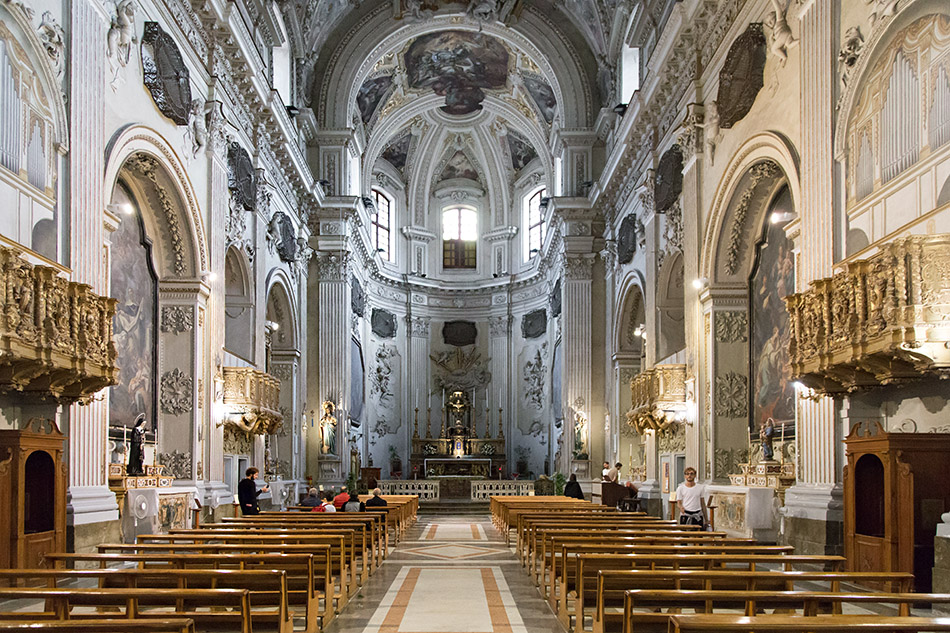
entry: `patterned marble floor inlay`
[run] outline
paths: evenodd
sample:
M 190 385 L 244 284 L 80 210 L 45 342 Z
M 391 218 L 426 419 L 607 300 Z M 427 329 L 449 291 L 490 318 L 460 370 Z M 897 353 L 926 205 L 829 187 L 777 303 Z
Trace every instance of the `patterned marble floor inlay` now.
M 486 517 L 455 517 L 421 518 L 415 526 L 327 629 L 325 633 L 564 633 L 564 629 L 503 540 Z

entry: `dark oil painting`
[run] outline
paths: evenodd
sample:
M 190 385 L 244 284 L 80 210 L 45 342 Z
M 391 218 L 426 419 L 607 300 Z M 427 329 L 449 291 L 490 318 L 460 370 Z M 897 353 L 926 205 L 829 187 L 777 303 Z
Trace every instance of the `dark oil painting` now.
M 795 390 L 791 379 L 788 349 L 790 334 L 789 318 L 782 298 L 795 291 L 795 265 L 791 242 L 787 238 L 782 224 L 769 223 L 764 234 L 764 241 L 759 245 L 756 265 L 750 281 L 751 353 L 753 374 L 752 431 L 754 437 L 771 417 L 778 439 L 784 422 L 786 438 L 793 437 L 795 417 Z M 767 217 L 776 212 L 793 212 L 793 203 L 789 191 L 786 186 L 774 198 Z
M 512 129 L 508 128 L 507 133 L 507 140 L 511 157 L 512 167 L 515 171 L 520 171 L 537 156 L 536 151 L 527 138 Z
M 500 41 L 486 34 L 450 30 L 423 35 L 413 41 L 404 55 L 409 87 L 419 89 L 431 88 L 436 94 L 445 97 L 445 105 L 441 108 L 446 114 L 465 115 L 481 110 L 486 89 L 500 89 L 507 85 L 509 53 Z
M 404 169 L 407 163 L 411 140 L 411 132 L 407 131 L 387 146 L 382 153 L 381 157 L 386 160 L 398 170 L 404 174 Z
M 388 97 L 393 86 L 393 77 L 386 75 L 366 80 L 361 86 L 356 98 L 358 108 L 364 125 L 368 123 L 372 118 L 377 108 L 384 99 Z
M 144 243 L 141 222 L 137 216 L 124 216 L 118 228 L 111 236 L 111 295 L 118 300 L 114 323 L 114 335 L 119 369 L 118 384 L 110 388 L 110 426 L 132 426 L 137 415 L 144 413 L 151 429 L 155 429 L 154 388 L 156 282 L 151 270 L 148 251 Z
M 547 124 L 552 124 L 557 110 L 557 103 L 555 95 L 551 87 L 546 81 L 539 77 L 533 75 L 525 74 L 523 80 L 525 88 L 530 95 L 537 106 Z

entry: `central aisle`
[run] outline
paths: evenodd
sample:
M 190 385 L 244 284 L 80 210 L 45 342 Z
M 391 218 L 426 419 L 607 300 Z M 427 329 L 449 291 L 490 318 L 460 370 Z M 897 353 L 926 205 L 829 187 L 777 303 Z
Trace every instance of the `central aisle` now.
M 379 570 L 327 629 L 327 633 L 564 633 L 563 628 L 521 567 L 512 550 L 507 548 L 487 516 L 472 515 L 463 517 L 421 517 L 405 539 L 394 549 Z

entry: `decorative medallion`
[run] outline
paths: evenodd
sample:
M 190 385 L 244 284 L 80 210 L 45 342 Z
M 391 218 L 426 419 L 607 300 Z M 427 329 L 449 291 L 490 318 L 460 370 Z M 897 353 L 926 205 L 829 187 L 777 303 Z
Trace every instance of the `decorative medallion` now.
M 758 93 L 763 86 L 767 49 L 767 44 L 761 23 L 752 23 L 734 42 L 730 48 L 720 73 L 717 100 L 719 119 L 719 128 L 730 129 L 750 111 Z
M 358 280 L 355 276 L 351 276 L 351 309 L 354 314 L 359 317 L 363 317 L 365 313 L 365 294 Z
M 525 339 L 531 339 L 538 338 L 546 333 L 547 314 L 545 309 L 542 308 L 526 314 L 522 319 L 522 334 Z
M 475 323 L 468 321 L 449 321 L 444 324 L 442 332 L 444 343 L 450 345 L 461 347 L 475 344 L 477 335 L 477 328 Z
M 371 317 L 371 328 L 373 333 L 381 338 L 394 338 L 396 335 L 396 318 L 394 314 L 383 309 L 378 308 L 374 308 Z
M 626 264 L 632 261 L 637 249 L 637 217 L 633 214 L 628 214 L 621 223 L 618 233 L 617 252 L 618 262 L 621 264 Z
M 178 125 L 188 125 L 189 111 L 192 99 L 189 72 L 173 38 L 161 29 L 157 22 L 146 22 L 142 42 L 142 54 L 143 80 L 159 110 Z
M 166 373 L 161 377 L 160 403 L 162 412 L 173 415 L 179 415 L 192 410 L 193 390 L 193 379 L 185 374 L 178 368 Z
M 676 202 L 682 192 L 682 181 L 683 159 L 682 152 L 679 145 L 675 144 L 662 155 L 654 177 L 655 212 L 664 213 Z
M 238 142 L 232 142 L 228 148 L 228 186 L 238 204 L 250 211 L 256 210 L 257 188 L 257 179 L 255 170 L 247 152 Z
M 715 412 L 717 417 L 734 418 L 745 418 L 748 414 L 748 376 L 735 372 L 729 372 L 724 375 L 716 377 L 715 405 Z
M 160 326 L 162 331 L 176 334 L 194 329 L 194 312 L 192 307 L 188 306 L 166 306 L 162 308 Z

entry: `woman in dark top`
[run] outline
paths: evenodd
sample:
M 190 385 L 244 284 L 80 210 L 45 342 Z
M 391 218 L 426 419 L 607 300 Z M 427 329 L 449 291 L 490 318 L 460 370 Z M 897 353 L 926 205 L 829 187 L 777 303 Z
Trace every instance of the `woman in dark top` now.
M 577 481 L 576 474 L 571 474 L 569 480 L 566 484 L 564 490 L 564 496 L 583 500 L 584 496 L 580 485 Z

